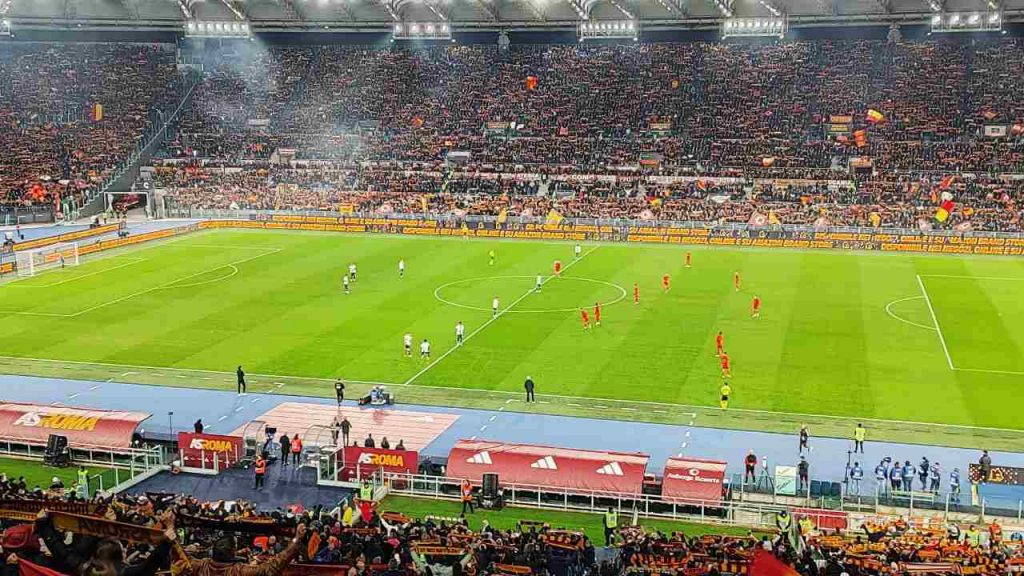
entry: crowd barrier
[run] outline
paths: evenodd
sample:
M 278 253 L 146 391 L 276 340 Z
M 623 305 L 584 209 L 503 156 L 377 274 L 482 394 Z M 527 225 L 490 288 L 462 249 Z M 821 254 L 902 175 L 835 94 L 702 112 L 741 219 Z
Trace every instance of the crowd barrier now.
M 666 244 L 763 247 L 961 254 L 1024 255 L 1024 237 L 1016 235 L 972 233 L 925 233 L 910 231 L 845 231 L 779 227 L 695 226 L 643 225 L 638 223 L 614 224 L 563 223 L 556 226 L 543 223 L 500 223 L 496 219 L 468 219 L 460 221 L 451 219 L 297 215 L 281 214 L 250 214 L 247 220 L 218 219 L 201 222 L 198 227 L 205 229 L 226 228 L 272 229 L 439 236 L 577 241 L 613 241 Z
M 71 242 L 77 241 L 118 231 L 121 227 L 121 223 L 113 223 L 96 227 L 92 227 L 81 230 L 66 233 L 54 236 L 48 236 L 22 242 L 16 243 L 13 248 L 14 252 L 40 248 L 60 243 Z
M 990 255 L 1024 255 L 1024 235 L 1001 233 L 967 232 L 961 234 L 942 232 L 847 230 L 841 229 L 815 230 L 804 227 L 771 227 L 761 228 L 738 225 L 710 225 L 698 223 L 681 223 L 677 225 L 657 225 L 653 223 L 563 223 L 555 227 L 539 222 L 507 222 L 499 224 L 494 216 L 459 219 L 426 217 L 387 217 L 245 213 L 245 219 L 225 218 L 244 214 L 226 210 L 221 217 L 183 226 L 79 245 L 79 254 L 85 255 L 202 230 L 230 229 L 296 230 L 325 232 L 394 234 L 421 236 L 579 241 L 605 241 L 659 244 L 845 250 Z M 50 238 L 48 244 L 19 244 L 18 250 L 89 237 L 117 230 L 117 224 Z M 13 262 L 0 263 L 0 275 L 12 273 L 16 268 Z

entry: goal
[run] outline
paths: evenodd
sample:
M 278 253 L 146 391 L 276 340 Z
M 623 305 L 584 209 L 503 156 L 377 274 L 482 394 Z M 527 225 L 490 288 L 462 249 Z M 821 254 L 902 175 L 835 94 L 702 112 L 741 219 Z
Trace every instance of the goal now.
M 67 266 L 77 266 L 79 262 L 79 251 L 77 243 L 61 243 L 37 249 L 32 249 L 16 252 L 16 274 L 21 277 L 30 277 L 49 269 Z

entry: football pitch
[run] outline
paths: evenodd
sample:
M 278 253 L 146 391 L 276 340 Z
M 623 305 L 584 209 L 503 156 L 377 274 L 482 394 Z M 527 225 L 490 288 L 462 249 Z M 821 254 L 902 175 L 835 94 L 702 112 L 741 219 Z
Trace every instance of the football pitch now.
M 816 434 L 846 436 L 857 421 L 865 421 L 871 438 L 1024 449 L 1020 394 L 1024 381 L 1024 262 L 1010 258 L 585 243 L 577 259 L 571 243 L 277 231 L 222 230 L 199 233 L 85 259 L 82 265 L 0 284 L 0 371 L 15 373 L 205 387 L 234 387 L 233 368 L 244 365 L 253 391 L 332 395 L 331 378 L 344 377 L 358 393 L 374 383 L 390 384 L 403 402 L 533 410 L 566 414 L 792 432 L 807 422 Z M 716 332 L 722 331 L 732 366 L 732 400 L 726 413 L 717 408 L 722 375 L 715 349 Z M 527 375 L 536 380 L 539 405 L 525 407 L 520 394 Z M 580 306 L 592 316 L 595 303 L 601 303 L 601 325 L 582 329 Z M 359 267 L 349 295 L 342 292 L 342 276 L 351 262 Z M 465 343 L 455 346 L 455 323 L 465 323 Z M 753 297 L 763 300 L 761 318 L 750 317 Z M 413 356 L 402 353 L 405 333 L 413 335 Z M 430 358 L 420 358 L 421 340 L 430 341 Z M 671 276 L 671 290 L 662 290 L 662 275 Z M 555 260 L 562 262 L 562 275 L 551 275 Z M 735 271 L 743 278 L 739 291 L 732 285 Z M 640 303 L 633 304 L 634 282 L 639 287 Z M 685 267 L 685 252 L 692 251 L 692 267 Z M 397 262 L 405 259 L 406 271 L 400 278 Z

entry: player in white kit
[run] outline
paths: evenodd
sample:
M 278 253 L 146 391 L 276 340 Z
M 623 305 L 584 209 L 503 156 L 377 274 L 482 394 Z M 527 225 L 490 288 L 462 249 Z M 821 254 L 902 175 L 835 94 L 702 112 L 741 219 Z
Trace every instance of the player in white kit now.
M 401 259 L 398 264 L 399 277 L 404 278 L 405 267 L 405 263 L 404 259 Z
M 465 328 L 463 322 L 459 320 L 455 327 L 456 345 L 462 345 L 464 340 Z
M 411 357 L 412 352 L 411 351 L 413 338 L 411 333 L 406 333 L 403 338 L 404 348 L 404 353 L 406 357 Z
M 428 359 L 430 358 L 430 345 L 427 339 L 425 339 L 421 342 L 420 349 L 420 357 Z
M 497 296 L 495 296 L 492 301 L 492 317 L 496 317 L 498 313 L 499 305 L 499 300 Z

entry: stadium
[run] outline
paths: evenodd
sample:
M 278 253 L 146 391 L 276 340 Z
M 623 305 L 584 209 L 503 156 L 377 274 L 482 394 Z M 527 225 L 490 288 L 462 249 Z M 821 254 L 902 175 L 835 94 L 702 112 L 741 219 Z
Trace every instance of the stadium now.
M 492 574 L 515 576 L 796 576 L 1009 575 L 1024 571 L 1024 267 L 1024 45 L 1022 0 L 0 0 L 0 542 L 7 576 L 374 576 Z

